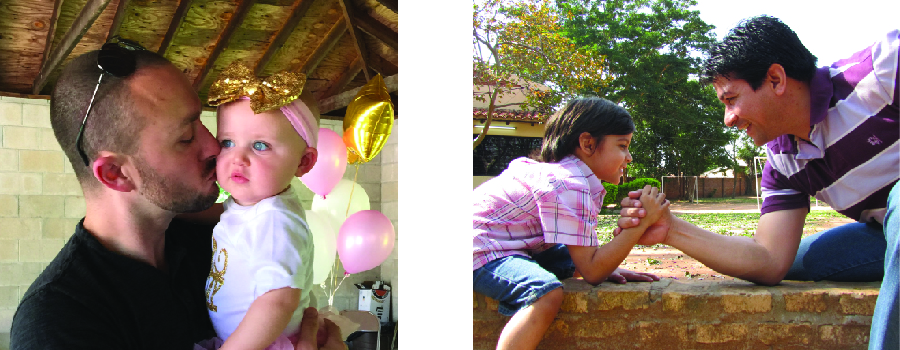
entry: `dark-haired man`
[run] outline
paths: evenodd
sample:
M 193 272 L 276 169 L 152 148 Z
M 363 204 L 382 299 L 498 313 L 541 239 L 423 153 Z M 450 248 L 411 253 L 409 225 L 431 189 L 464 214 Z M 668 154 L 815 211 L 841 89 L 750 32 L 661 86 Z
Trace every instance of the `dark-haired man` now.
M 671 215 L 660 220 L 642 236 L 642 244 L 664 243 L 679 249 L 719 272 L 761 284 L 774 285 L 785 279 L 805 280 L 874 281 L 883 280 L 870 334 L 869 349 L 896 349 L 898 345 L 898 238 L 900 194 L 900 125 L 898 96 L 900 31 L 891 31 L 872 45 L 828 67 L 816 68 L 816 59 L 788 26 L 773 17 L 761 16 L 743 21 L 713 48 L 704 68 L 702 80 L 714 86 L 718 97 L 726 106 L 724 121 L 727 126 L 745 130 L 758 146 L 766 143 L 768 159 L 762 178 L 763 201 L 758 229 L 753 238 L 722 236 L 699 228 Z M 815 196 L 839 212 L 857 221 L 801 239 L 810 196 Z M 625 198 L 619 226 L 632 227 L 640 215 L 637 201 Z
M 186 76 L 163 57 L 123 41 L 75 58 L 62 70 L 51 99 L 51 122 L 56 138 L 69 159 L 84 193 L 86 214 L 65 246 L 25 293 L 13 319 L 10 342 L 12 349 L 191 349 L 193 344 L 214 335 L 206 308 L 205 285 L 212 256 L 210 246 L 212 226 L 192 224 L 173 219 L 177 213 L 196 212 L 210 208 L 219 194 L 215 179 L 215 160 L 219 152 L 218 142 L 200 122 L 201 103 Z M 298 349 L 316 348 L 315 322 L 305 321 Z M 344 347 L 342 342 L 330 339 L 330 346 Z M 337 334 L 332 322 L 328 327 L 330 336 Z M 310 309 L 308 319 L 315 320 L 315 311 Z

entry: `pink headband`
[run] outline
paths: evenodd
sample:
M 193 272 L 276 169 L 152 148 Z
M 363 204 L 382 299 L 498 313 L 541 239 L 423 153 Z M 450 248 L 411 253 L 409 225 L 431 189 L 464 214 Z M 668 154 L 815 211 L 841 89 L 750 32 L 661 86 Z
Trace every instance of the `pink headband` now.
M 312 112 L 305 103 L 298 98 L 287 104 L 279 108 L 289 121 L 295 130 L 307 144 L 307 146 L 313 148 L 317 147 L 318 131 L 318 124 Z M 245 100 L 249 100 L 249 97 L 243 96 L 239 99 Z
M 318 130 L 318 126 L 315 117 L 310 109 L 299 98 L 284 106 L 280 107 L 280 111 L 285 115 L 299 135 L 306 141 L 308 147 L 317 148 Z

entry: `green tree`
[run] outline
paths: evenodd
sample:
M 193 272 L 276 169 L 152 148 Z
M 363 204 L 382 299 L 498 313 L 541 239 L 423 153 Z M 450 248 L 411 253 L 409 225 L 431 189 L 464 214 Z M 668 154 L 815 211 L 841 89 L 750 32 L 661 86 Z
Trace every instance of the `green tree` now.
M 520 108 L 549 114 L 564 100 L 591 86 L 603 86 L 603 55 L 596 55 L 587 48 L 576 45 L 574 41 L 563 34 L 558 8 L 548 0 L 488 0 L 481 2 L 475 1 L 473 16 L 473 86 L 483 86 L 489 89 L 481 94 L 474 89 L 474 99 L 482 101 L 490 101 L 488 117 L 481 135 L 475 140 L 474 146 L 478 145 L 489 128 L 494 108 L 497 97 L 518 90 L 527 97 Z
M 742 177 L 745 179 L 745 193 L 755 193 L 755 174 L 761 171 L 761 169 L 754 170 L 754 157 L 763 157 L 766 155 L 764 147 L 755 145 L 750 137 L 741 132 L 739 137 L 736 141 L 734 150 L 735 154 L 735 159 L 739 159 L 748 165 L 744 166 L 735 165 L 735 178 Z
M 730 166 L 732 162 L 724 147 L 735 138 L 722 124 L 723 106 L 717 99 L 713 87 L 701 85 L 696 79 L 702 56 L 714 41 L 713 27 L 699 18 L 699 12 L 687 9 L 697 3 L 692 0 L 623 0 L 589 1 L 559 0 L 558 5 L 565 20 L 563 26 L 566 36 L 595 55 L 605 57 L 606 70 L 598 83 L 579 90 L 584 94 L 596 95 L 612 100 L 627 108 L 635 119 L 636 129 L 631 148 L 634 158 L 631 176 L 658 178 L 664 175 L 694 176 L 716 168 Z

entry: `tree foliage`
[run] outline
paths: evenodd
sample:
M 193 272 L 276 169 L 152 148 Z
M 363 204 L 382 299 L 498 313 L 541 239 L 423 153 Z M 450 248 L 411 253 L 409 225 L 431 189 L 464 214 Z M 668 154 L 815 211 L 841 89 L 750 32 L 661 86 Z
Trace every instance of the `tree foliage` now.
M 521 104 L 521 109 L 550 113 L 564 100 L 589 87 L 603 85 L 603 56 L 589 52 L 588 48 L 577 46 L 574 41 L 563 34 L 558 8 L 549 0 L 487 0 L 480 3 L 474 3 L 473 21 L 473 86 L 488 86 L 488 91 L 480 95 L 474 88 L 476 101 L 490 101 L 488 118 L 482 133 L 475 141 L 476 147 L 489 128 L 496 99 L 515 90 L 523 92 L 526 98 Z
M 755 157 L 762 157 L 766 156 L 764 147 L 755 145 L 752 139 L 744 133 L 740 133 L 733 144 L 734 160 L 734 174 L 735 178 L 742 177 L 745 179 L 745 193 L 750 193 L 751 188 L 755 186 L 755 181 L 754 176 L 762 170 L 760 169 L 753 170 L 755 166 L 754 161 Z M 747 166 L 741 166 L 737 160 L 741 160 Z
M 712 26 L 699 19 L 699 12 L 687 9 L 696 3 L 692 0 L 621 0 L 591 1 L 559 0 L 558 6 L 565 19 L 563 26 L 565 35 L 596 56 L 605 57 L 605 71 L 596 84 L 579 89 L 584 95 L 598 95 L 623 105 L 634 117 L 636 128 L 631 148 L 634 159 L 631 176 L 658 178 L 664 175 L 695 176 L 715 168 L 733 165 L 724 147 L 735 137 L 724 126 L 721 120 L 724 110 L 711 86 L 703 86 L 696 79 L 701 59 L 715 39 Z

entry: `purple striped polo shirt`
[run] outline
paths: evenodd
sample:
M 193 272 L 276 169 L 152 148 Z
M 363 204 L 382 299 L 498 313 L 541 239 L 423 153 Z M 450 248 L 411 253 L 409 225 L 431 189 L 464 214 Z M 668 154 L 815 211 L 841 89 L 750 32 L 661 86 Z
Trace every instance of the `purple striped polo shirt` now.
M 791 135 L 782 135 L 767 144 L 768 161 L 763 172 L 761 183 L 763 198 L 761 213 L 808 207 L 810 195 L 827 203 L 838 212 L 860 222 L 872 219 L 882 223 L 889 192 L 900 176 L 900 132 L 898 92 L 900 77 L 900 59 L 898 55 L 900 43 L 900 31 L 894 29 L 882 40 L 848 58 L 819 69 L 810 83 L 811 105 L 811 130 L 808 143 Z
M 597 218 L 606 191 L 601 182 L 585 163 L 571 154 L 557 163 L 542 163 L 526 158 L 519 158 L 511 162 L 508 168 L 497 177 L 486 182 L 474 190 L 473 270 L 478 269 L 490 261 L 512 255 L 529 255 L 545 250 L 554 244 L 586 246 L 599 246 L 596 232 Z

